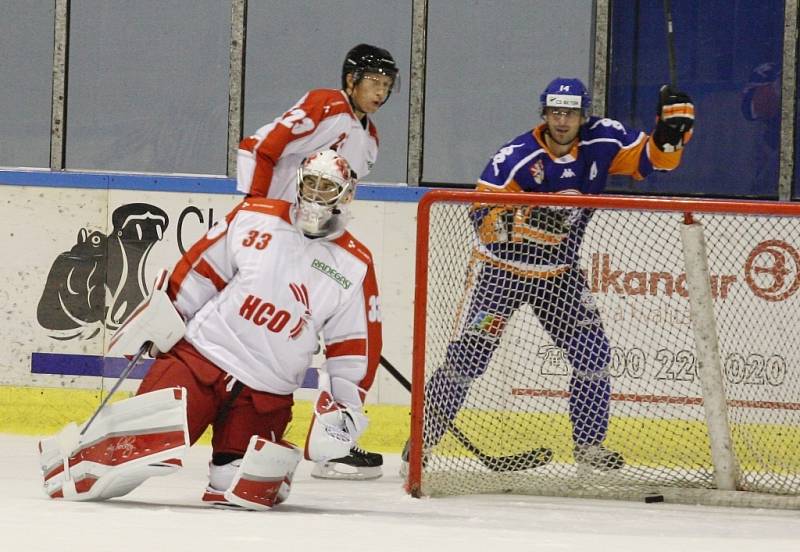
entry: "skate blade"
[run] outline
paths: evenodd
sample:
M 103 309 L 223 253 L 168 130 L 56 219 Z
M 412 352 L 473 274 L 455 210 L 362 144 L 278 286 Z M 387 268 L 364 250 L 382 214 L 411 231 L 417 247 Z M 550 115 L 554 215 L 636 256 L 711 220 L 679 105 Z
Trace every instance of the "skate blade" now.
M 380 466 L 370 467 L 356 467 L 345 464 L 325 462 L 326 463 L 317 463 L 312 470 L 311 476 L 318 479 L 347 480 L 370 480 L 382 477 L 382 469 Z

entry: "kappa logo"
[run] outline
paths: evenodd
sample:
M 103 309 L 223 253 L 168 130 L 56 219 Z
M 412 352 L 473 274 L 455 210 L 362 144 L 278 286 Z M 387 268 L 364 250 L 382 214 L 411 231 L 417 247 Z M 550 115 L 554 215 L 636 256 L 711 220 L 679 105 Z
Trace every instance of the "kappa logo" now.
M 589 181 L 593 180 L 597 177 L 598 173 L 596 162 L 593 162 L 591 167 L 590 170 Z
M 560 179 L 569 178 L 574 178 L 576 175 L 574 171 L 570 168 L 565 168 L 561 175 Z

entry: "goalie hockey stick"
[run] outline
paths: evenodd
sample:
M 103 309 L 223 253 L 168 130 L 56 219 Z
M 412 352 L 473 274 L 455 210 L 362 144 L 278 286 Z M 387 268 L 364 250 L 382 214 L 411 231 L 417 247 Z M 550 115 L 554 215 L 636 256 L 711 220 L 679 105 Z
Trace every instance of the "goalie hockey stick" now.
M 498 472 L 519 471 L 537 468 L 550 462 L 552 458 L 552 450 L 542 447 L 536 448 L 513 455 L 501 456 L 493 456 L 485 453 L 470 440 L 456 425 L 454 421 L 448 420 L 446 424 L 448 430 L 459 442 L 462 446 L 474 455 L 484 466 L 493 471 Z M 380 360 L 381 365 L 395 378 L 397 382 L 411 393 L 411 383 L 386 358 L 381 355 Z
M 115 383 L 91 417 L 80 432 L 80 436 L 84 436 L 98 415 L 103 409 L 113 395 L 127 378 L 131 372 L 139 363 L 145 353 L 149 350 L 151 343 L 146 341 L 141 347 L 123 370 Z

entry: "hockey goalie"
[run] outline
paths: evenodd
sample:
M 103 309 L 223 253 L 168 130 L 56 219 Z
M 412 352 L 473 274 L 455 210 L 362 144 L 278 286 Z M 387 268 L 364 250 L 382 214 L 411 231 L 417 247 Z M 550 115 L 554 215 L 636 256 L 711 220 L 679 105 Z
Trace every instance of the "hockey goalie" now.
M 168 279 L 163 273 L 151 294 L 116 333 L 108 349 L 111 355 L 131 355 L 146 346 L 155 358 L 135 397 L 106 406 L 80 432 L 75 424 L 67 427 L 58 436 L 40 442 L 40 461 L 48 496 L 72 500 L 100 500 L 124 495 L 152 476 L 168 473 L 180 467 L 182 454 L 211 426 L 213 433 L 209 478 L 203 501 L 217 506 L 265 511 L 287 499 L 296 467 L 302 458 L 319 463 L 348 455 L 368 423 L 363 411 L 364 398 L 373 381 L 381 350 L 381 328 L 377 285 L 370 252 L 347 231 L 348 207 L 355 193 L 356 177 L 344 158 L 328 149 L 309 156 L 298 170 L 298 202 L 248 198 L 207 232 L 177 263 Z M 309 431 L 302 450 L 282 438 L 292 415 L 293 393 L 302 383 L 307 370 L 322 338 L 326 357 Z

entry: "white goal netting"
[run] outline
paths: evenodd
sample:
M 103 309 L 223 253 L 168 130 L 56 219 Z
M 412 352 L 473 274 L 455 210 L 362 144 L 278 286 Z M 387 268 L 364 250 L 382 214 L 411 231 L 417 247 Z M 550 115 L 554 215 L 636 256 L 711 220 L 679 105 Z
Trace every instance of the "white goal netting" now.
M 722 397 L 708 397 L 700 375 L 696 332 L 713 336 L 713 327 L 693 322 L 681 232 L 686 203 L 669 210 L 667 202 L 617 198 L 605 206 L 582 207 L 582 199 L 547 195 L 511 200 L 536 203 L 499 205 L 474 204 L 476 193 L 462 192 L 431 202 L 427 244 L 417 243 L 427 265 L 427 285 L 415 308 L 424 310 L 424 360 L 424 387 L 417 385 L 414 392 L 423 396 L 415 415 L 422 419 L 413 451 L 424 456 L 419 481 L 411 470 L 410 487 L 425 495 L 513 492 L 518 493 L 635 498 L 652 493 L 694 501 L 703 491 L 718 488 L 721 469 L 732 479 L 737 490 L 770 495 L 800 496 L 800 217 L 765 214 L 712 213 L 715 203 L 694 202 L 694 221 L 701 224 L 706 244 L 711 320 L 715 319 Z M 713 458 L 712 443 L 722 421 L 715 445 L 733 449 L 727 459 Z M 709 407 L 717 424 L 709 437 Z

